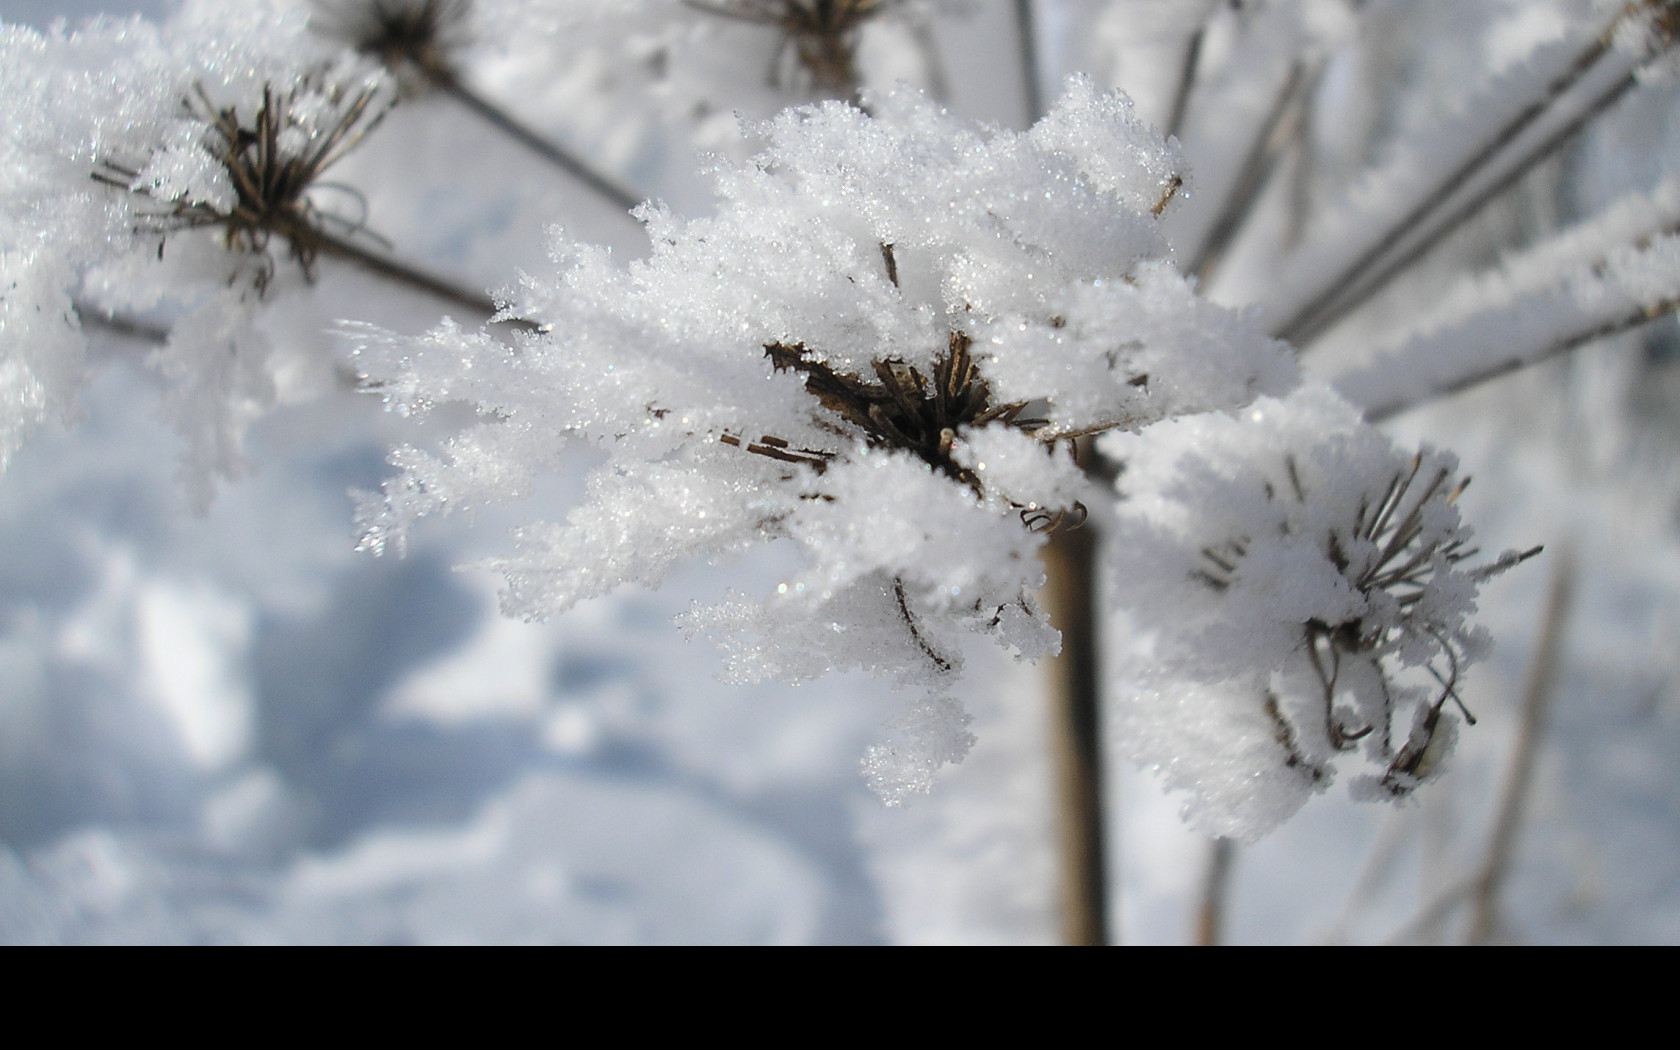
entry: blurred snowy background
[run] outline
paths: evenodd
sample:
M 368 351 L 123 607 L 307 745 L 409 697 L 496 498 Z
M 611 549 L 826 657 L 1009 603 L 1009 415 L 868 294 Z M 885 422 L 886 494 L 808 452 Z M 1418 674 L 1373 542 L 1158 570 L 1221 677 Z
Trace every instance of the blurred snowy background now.
M 968 655 L 976 750 L 928 798 L 888 811 L 865 788 L 856 764 L 898 705 L 880 683 L 849 675 L 797 687 L 719 685 L 717 652 L 670 625 L 693 599 L 768 588 L 787 568 L 770 556 L 675 574 L 662 591 L 621 593 L 540 625 L 501 619 L 492 574 L 454 568 L 504 548 L 505 527 L 575 502 L 579 475 L 558 476 L 504 520 L 430 521 L 405 560 L 355 554 L 349 493 L 387 478 L 386 450 L 416 430 L 346 383 L 333 320 L 348 316 L 418 333 L 438 320 L 439 307 L 327 264 L 316 286 L 290 288 L 263 322 L 276 343 L 307 349 L 281 378 L 280 408 L 253 426 L 253 475 L 225 486 L 199 517 L 175 475 L 182 450 L 141 345 L 110 336 L 99 343 L 81 421 L 38 431 L 0 483 L 0 942 L 719 942 L 798 943 L 1047 942 L 1058 936 L 1041 672 L 977 648 Z M 1552 942 L 1680 941 L 1680 558 L 1675 450 L 1680 441 L 1680 344 L 1671 320 L 1393 421 L 1401 440 L 1452 447 L 1476 480 L 1464 502 L 1486 550 L 1545 543 L 1552 553 L 1486 588 L 1482 608 L 1498 647 L 1463 690 L 1482 724 L 1464 732 L 1451 772 L 1403 809 L 1321 798 L 1265 842 L 1234 854 L 1224 933 L 1229 941 L 1454 940 L 1463 928 L 1464 881 L 1482 866 L 1558 551 L 1572 550 L 1577 568 L 1553 699 L 1503 901 L 1502 939 Z M 379 232 L 477 287 L 501 287 L 542 257 L 542 227 L 556 221 L 631 258 L 643 249 L 639 229 L 442 99 L 405 104 L 334 176 L 369 191 Z M 1677 91 L 1660 85 L 1635 95 L 1441 254 L 1465 264 L 1658 178 L 1680 149 Z M 1114 933 L 1127 944 L 1188 939 L 1209 854 L 1150 775 L 1114 761 L 1108 788 Z M 1136 92 L 1146 115 L 1163 120 L 1158 55 L 1178 53 L 1184 21 L 1171 0 L 1039 4 L 1046 86 L 1081 68 Z M 705 208 L 693 151 L 601 108 L 544 113 L 518 54 L 491 56 L 474 70 L 484 88 L 680 211 Z M 1520 19 L 1518 3 L 1371 0 L 1398 33 L 1363 44 L 1396 84 L 1446 91 Z M 942 10 L 927 26 L 955 112 L 1016 127 L 1025 122 L 1012 3 L 987 0 Z M 3 1 L 0 20 L 38 26 L 101 12 L 163 15 L 170 5 Z M 1388 309 L 1413 309 L 1448 280 L 1425 271 Z M 1375 142 L 1397 118 L 1377 105 L 1355 115 Z

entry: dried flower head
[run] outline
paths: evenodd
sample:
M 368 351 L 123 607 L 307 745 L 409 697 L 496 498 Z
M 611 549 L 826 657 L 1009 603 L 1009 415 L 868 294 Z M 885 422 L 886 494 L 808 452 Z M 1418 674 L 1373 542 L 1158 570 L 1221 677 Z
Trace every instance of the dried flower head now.
M 816 93 L 838 98 L 855 98 L 859 85 L 855 64 L 857 33 L 867 22 L 903 4 L 903 0 L 685 0 L 689 7 L 726 17 L 772 26 L 782 33 L 782 42 L 771 68 L 771 84 L 778 87 L 784 82 L 783 55 L 790 52 Z
M 1029 399 L 996 403 L 971 351 L 972 339 L 963 331 L 951 331 L 945 352 L 934 356 L 929 374 L 898 357 L 870 360 L 867 376 L 837 370 L 811 354 L 802 343 L 773 342 L 764 348 L 775 370 L 803 374 L 805 390 L 831 415 L 836 438 L 859 440 L 869 448 L 898 450 L 914 456 L 938 472 L 985 496 L 988 488 L 980 473 L 957 456 L 959 435 L 996 423 L 1031 435 L 1046 430 L 1047 419 L 1022 417 Z M 843 453 L 835 448 L 793 448 L 787 441 L 767 435 L 744 446 L 737 436 L 726 433 L 719 440 L 754 453 L 808 465 L 820 474 L 829 460 Z M 1021 509 L 1022 522 L 1035 531 L 1050 531 L 1065 523 L 1082 524 L 1087 511 L 1081 503 L 1058 509 L 1009 500 Z M 888 279 L 897 287 L 897 262 L 892 244 L 880 245 Z M 1061 432 L 1049 432 L 1046 451 L 1062 441 L 1071 453 L 1072 445 Z
M 376 58 L 397 77 L 405 94 L 417 93 L 432 83 L 452 81 L 455 77 L 454 55 L 472 41 L 473 0 L 314 0 L 315 11 L 310 25 L 330 37 L 344 42 L 359 52 Z
M 380 122 L 389 106 L 378 80 L 346 81 L 321 70 L 301 76 L 284 94 L 267 84 L 253 116 L 243 119 L 236 105 L 217 106 L 200 83 L 182 104 L 186 119 L 169 142 L 155 150 L 145 163 L 134 167 L 107 158 L 93 173 L 93 179 L 165 205 L 162 210 L 141 211 L 140 230 L 165 234 L 185 229 L 220 228 L 225 248 L 260 260 L 253 283 L 261 293 L 276 273 L 269 247 L 273 237 L 282 238 L 307 279 L 313 280 L 314 265 L 322 252 L 330 250 L 337 233 L 365 233 L 365 214 L 352 220 L 320 208 L 311 192 L 327 187 L 319 181 L 322 174 L 364 139 Z M 345 187 L 333 186 L 337 191 L 360 197 Z
M 1458 694 L 1463 670 L 1486 649 L 1486 635 L 1468 622 L 1480 584 L 1540 552 L 1536 547 L 1477 564 L 1470 530 L 1460 519 L 1457 501 L 1467 486 L 1450 455 L 1430 450 L 1404 457 L 1328 390 L 1304 389 L 1283 402 L 1258 401 L 1246 418 L 1187 421 L 1124 443 L 1128 505 L 1117 557 L 1120 603 L 1158 615 L 1157 670 L 1147 675 L 1147 693 L 1218 686 L 1223 702 L 1254 712 L 1230 715 L 1232 724 L 1261 735 L 1266 746 L 1255 751 L 1292 773 L 1299 791 L 1315 790 L 1329 784 L 1335 757 L 1363 746 L 1374 773 L 1356 789 L 1363 796 L 1403 797 L 1436 772 L 1451 742 L 1449 704 L 1473 723 Z M 1144 566 L 1182 566 L 1181 574 L 1156 572 L 1151 586 Z

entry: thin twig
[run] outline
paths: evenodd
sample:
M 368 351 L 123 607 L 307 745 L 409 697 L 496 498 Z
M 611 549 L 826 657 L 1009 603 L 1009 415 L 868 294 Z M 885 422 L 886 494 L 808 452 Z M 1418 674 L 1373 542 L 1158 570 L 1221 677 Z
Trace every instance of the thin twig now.
M 540 135 L 451 75 L 443 74 L 431 77 L 438 89 L 461 103 L 490 124 L 516 140 L 546 161 L 588 186 L 591 190 L 623 211 L 629 211 L 639 206 L 646 198 L 637 191 L 627 188 L 595 170 L 582 160 L 561 146 Z
M 1221 260 L 1229 245 L 1248 217 L 1286 144 L 1299 131 L 1299 121 L 1291 131 L 1284 132 L 1285 120 L 1296 107 L 1305 74 L 1303 63 L 1297 60 L 1293 65 L 1266 118 L 1259 129 L 1230 192 L 1185 270 L 1204 281 Z
M 1511 864 L 1533 778 L 1533 773 L 1549 701 L 1556 688 L 1565 630 L 1573 597 L 1575 570 L 1571 544 L 1561 545 L 1554 568 L 1543 619 L 1525 688 L 1520 723 L 1484 866 L 1476 879 L 1467 941 L 1471 944 L 1485 944 L 1496 934 L 1499 923 L 1499 895 Z
M 1422 394 L 1372 405 L 1366 409 L 1365 417 L 1368 422 L 1379 423 L 1410 410 L 1567 353 L 1602 339 L 1628 332 L 1680 311 L 1680 296 L 1641 306 L 1631 313 L 1595 326 L 1590 329 L 1567 335 L 1540 352 L 1501 362 L 1441 383 Z
M 927 77 L 927 94 L 938 102 L 946 102 L 951 94 L 949 77 L 930 26 L 924 18 L 912 17 L 909 23 L 910 34 L 924 60 Z
M 1388 945 L 1400 945 L 1416 943 L 1428 935 L 1437 934 L 1442 924 L 1469 898 L 1475 887 L 1475 880 L 1466 878 L 1450 884 L 1410 919 L 1382 942 Z
M 1355 880 L 1337 915 L 1318 937 L 1320 944 L 1347 944 L 1350 929 L 1359 915 L 1388 883 L 1397 871 L 1400 850 L 1405 843 L 1410 825 L 1407 814 L 1401 810 L 1391 810 L 1384 818 L 1375 840 L 1371 846 Z
M 73 308 L 84 328 L 95 328 L 117 337 L 161 346 L 168 341 L 170 331 L 167 327 L 128 315 L 115 313 L 78 300 L 73 303 Z
M 908 604 L 902 579 L 894 578 L 894 592 L 902 618 L 918 648 L 922 651 L 941 673 L 949 673 L 954 669 L 949 660 L 940 655 L 925 639 Z
M 1187 42 L 1177 85 L 1164 134 L 1169 138 L 1181 134 L 1198 74 L 1202 49 L 1209 23 L 1213 17 L 1211 13 L 1200 21 Z
M 1117 937 L 1108 917 L 1100 722 L 1099 627 L 1093 580 L 1097 538 L 1092 525 L 1054 534 L 1044 550 L 1048 581 L 1042 593 L 1047 610 L 1063 637 L 1061 654 L 1048 662 L 1051 705 L 1051 743 L 1055 766 L 1061 880 L 1062 942 L 1071 945 L 1102 945 Z
M 398 260 L 371 252 L 351 242 L 329 234 L 320 233 L 318 246 L 321 253 L 349 262 L 377 276 L 487 317 L 492 317 L 499 312 L 491 297 L 480 293 L 473 293 L 457 285 Z M 509 324 L 535 329 L 540 326 L 522 319 L 510 319 Z

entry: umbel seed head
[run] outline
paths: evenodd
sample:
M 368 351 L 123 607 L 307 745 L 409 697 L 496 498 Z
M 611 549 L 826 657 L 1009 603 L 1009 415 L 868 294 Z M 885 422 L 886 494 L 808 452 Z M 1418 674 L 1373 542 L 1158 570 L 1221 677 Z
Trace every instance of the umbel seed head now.
M 320 32 L 378 60 L 397 78 L 405 94 L 416 94 L 432 84 L 455 79 L 454 55 L 471 41 L 472 0 L 315 0 L 311 26 Z
M 264 85 L 260 104 L 248 120 L 236 105 L 216 106 L 200 83 L 182 103 L 187 116 L 205 127 L 197 146 L 220 168 L 230 192 L 211 200 L 182 191 L 170 192 L 160 178 L 148 176 L 147 166 L 132 167 L 107 159 L 93 173 L 94 180 L 162 202 L 164 210 L 144 213 L 141 229 L 164 233 L 214 226 L 222 230 L 224 247 L 262 260 L 254 282 L 260 294 L 274 277 L 275 265 L 268 250 L 272 237 L 282 238 L 307 279 L 313 281 L 315 261 L 332 240 L 329 228 L 336 226 L 346 233 L 364 232 L 365 216 L 355 221 L 321 210 L 309 195 L 323 173 L 363 140 L 379 124 L 389 106 L 378 103 L 381 93 L 376 82 L 349 86 L 322 73 L 304 74 L 283 94 L 271 84 Z

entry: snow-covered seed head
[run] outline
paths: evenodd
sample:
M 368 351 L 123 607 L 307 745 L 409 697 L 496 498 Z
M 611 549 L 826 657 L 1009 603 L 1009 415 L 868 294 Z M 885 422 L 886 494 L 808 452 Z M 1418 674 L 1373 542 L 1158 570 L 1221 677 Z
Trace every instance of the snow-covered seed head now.
M 399 79 L 405 94 L 416 94 L 430 84 L 454 79 L 454 55 L 471 41 L 472 0 L 316 0 L 311 25 L 320 32 L 378 60 Z
M 160 181 L 147 177 L 145 164 L 135 168 L 107 158 L 93 173 L 94 180 L 162 202 L 165 210 L 143 213 L 143 229 L 165 234 L 179 230 L 218 226 L 226 249 L 258 257 L 262 261 L 254 280 L 259 293 L 264 292 L 276 269 L 268 250 L 272 237 L 283 239 L 308 280 L 313 280 L 315 262 L 333 240 L 328 227 L 338 226 L 346 233 L 364 232 L 365 217 L 353 221 L 321 210 L 309 197 L 321 174 L 362 141 L 381 120 L 386 110 L 377 83 L 364 82 L 351 86 L 314 74 L 302 76 L 284 95 L 271 84 L 264 86 L 260 105 L 248 121 L 235 105 L 217 107 L 200 84 L 182 104 L 189 118 L 205 127 L 197 145 L 216 167 L 225 192 L 202 196 L 183 191 L 169 192 Z
M 970 350 L 972 342 L 966 332 L 952 331 L 944 352 L 935 355 L 930 375 L 898 358 L 870 361 L 869 375 L 839 371 L 812 355 L 802 343 L 769 343 L 764 350 L 776 372 L 792 371 L 805 376 L 805 390 L 817 400 L 836 431 L 862 440 L 870 448 L 905 451 L 935 470 L 984 496 L 987 489 L 978 472 L 954 456 L 959 437 L 968 429 L 1000 424 L 1031 434 L 1045 428 L 1047 420 L 1022 416 L 1029 401 L 996 402 Z M 820 473 L 837 453 L 833 450 L 791 447 L 787 441 L 767 435 L 747 444 L 735 435 L 724 434 L 722 442 L 776 459 L 806 464 Z M 1031 531 L 1048 532 L 1068 523 L 1076 527 L 1085 520 L 1086 508 L 1078 503 L 1062 511 L 1017 504 L 1023 522 Z M 896 258 L 891 244 L 880 247 L 890 279 L 896 285 Z
M 1472 587 L 1540 553 L 1541 547 L 1510 552 L 1491 562 L 1470 568 L 1463 564 L 1477 555 L 1468 530 L 1460 525 L 1455 505 L 1471 479 L 1455 477 L 1452 463 L 1419 453 L 1388 479 L 1375 500 L 1362 495 L 1346 519 L 1327 528 L 1318 539 L 1324 557 L 1354 598 L 1340 617 L 1311 617 L 1300 625 L 1300 643 L 1320 692 L 1324 734 L 1332 750 L 1345 752 L 1380 729 L 1379 751 L 1387 763 L 1380 783 L 1391 795 L 1404 795 L 1422 781 L 1447 701 L 1457 704 L 1469 723 L 1476 722 L 1456 694 L 1460 671 L 1466 662 L 1465 644 L 1454 619 L 1437 614 L 1437 583 L 1453 576 Z M 1408 648 L 1430 654 L 1424 665 L 1439 687 L 1397 753 L 1393 746 L 1395 695 L 1384 661 Z M 1204 548 L 1196 576 L 1217 592 L 1233 587 L 1254 537 L 1241 536 Z M 1372 670 L 1382 699 L 1376 719 L 1337 707 L 1345 668 L 1355 663 Z M 1314 497 L 1295 456 L 1284 458 L 1284 484 L 1265 483 L 1268 501 L 1292 501 L 1304 509 Z M 1279 726 L 1279 740 L 1293 740 L 1295 731 L 1274 702 L 1267 710 Z M 1317 516 L 1302 511 L 1283 516 L 1285 531 Z
M 783 42 L 771 71 L 772 86 L 781 85 L 781 56 L 790 49 L 816 93 L 838 98 L 853 98 L 859 86 L 854 62 L 858 30 L 868 21 L 901 4 L 903 0 L 686 0 L 688 6 L 717 15 L 774 26 L 783 34 Z

